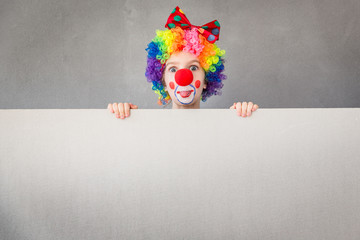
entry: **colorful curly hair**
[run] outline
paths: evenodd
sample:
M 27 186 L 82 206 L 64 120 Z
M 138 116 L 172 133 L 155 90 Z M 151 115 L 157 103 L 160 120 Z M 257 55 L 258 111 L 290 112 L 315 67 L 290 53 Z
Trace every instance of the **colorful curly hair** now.
M 167 91 L 164 90 L 164 85 L 165 83 L 163 79 L 164 67 L 167 61 L 173 53 L 184 51 L 191 53 L 198 57 L 201 66 L 205 72 L 205 81 L 207 84 L 206 90 L 204 88 L 200 99 L 204 102 L 212 95 L 221 95 L 221 88 L 224 86 L 222 81 L 226 79 L 226 75 L 222 73 L 224 70 L 224 64 L 225 60 L 223 58 L 225 51 L 217 47 L 215 43 L 209 43 L 204 36 L 199 33 L 197 28 L 187 29 L 184 30 L 177 26 L 171 29 L 161 30 L 156 30 L 156 37 L 146 46 L 149 46 L 145 49 L 148 53 L 147 58 L 147 65 L 145 75 L 148 82 L 152 83 L 152 90 L 159 95 L 158 100 L 158 105 L 167 105 L 171 99 Z

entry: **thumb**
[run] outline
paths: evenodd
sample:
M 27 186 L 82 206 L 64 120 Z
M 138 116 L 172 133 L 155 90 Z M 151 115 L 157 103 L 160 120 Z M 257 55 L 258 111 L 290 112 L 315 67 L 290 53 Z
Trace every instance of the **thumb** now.
M 131 103 L 130 104 L 130 108 L 133 109 L 138 109 L 138 106 Z

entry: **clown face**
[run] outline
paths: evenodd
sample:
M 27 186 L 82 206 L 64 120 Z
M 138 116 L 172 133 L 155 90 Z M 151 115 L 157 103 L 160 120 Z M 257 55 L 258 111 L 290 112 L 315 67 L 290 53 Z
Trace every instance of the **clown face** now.
M 201 94 L 204 88 L 206 88 L 205 77 L 205 73 L 203 69 L 200 64 L 199 60 L 194 54 L 187 52 L 179 52 L 171 55 L 171 57 L 167 60 L 166 67 L 164 71 L 165 89 L 169 94 L 173 102 L 173 108 L 200 108 L 200 100 Z

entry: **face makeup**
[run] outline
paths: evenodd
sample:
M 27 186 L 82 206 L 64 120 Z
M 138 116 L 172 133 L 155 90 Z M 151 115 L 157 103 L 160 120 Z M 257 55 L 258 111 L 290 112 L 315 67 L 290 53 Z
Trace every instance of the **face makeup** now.
M 201 66 L 197 57 L 191 53 L 185 52 L 180 52 L 172 55 L 168 60 L 167 65 L 165 69 L 164 77 L 168 92 L 170 96 L 173 100 L 173 107 L 178 108 L 184 105 L 190 106 L 188 108 L 199 107 L 202 90 L 206 86 L 205 81 L 205 73 Z
M 188 69 L 184 68 L 177 71 L 175 75 L 175 80 L 177 84 L 177 86 L 174 92 L 175 96 L 180 103 L 184 104 L 188 104 L 192 103 L 196 94 L 196 88 L 191 84 L 193 81 L 193 73 Z

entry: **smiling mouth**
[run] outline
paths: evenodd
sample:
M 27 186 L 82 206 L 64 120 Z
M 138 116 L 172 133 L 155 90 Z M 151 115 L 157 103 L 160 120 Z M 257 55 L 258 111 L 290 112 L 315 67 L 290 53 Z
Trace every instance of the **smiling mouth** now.
M 177 94 L 180 94 L 182 98 L 186 98 L 189 97 L 194 90 L 191 90 L 187 91 L 177 91 Z

